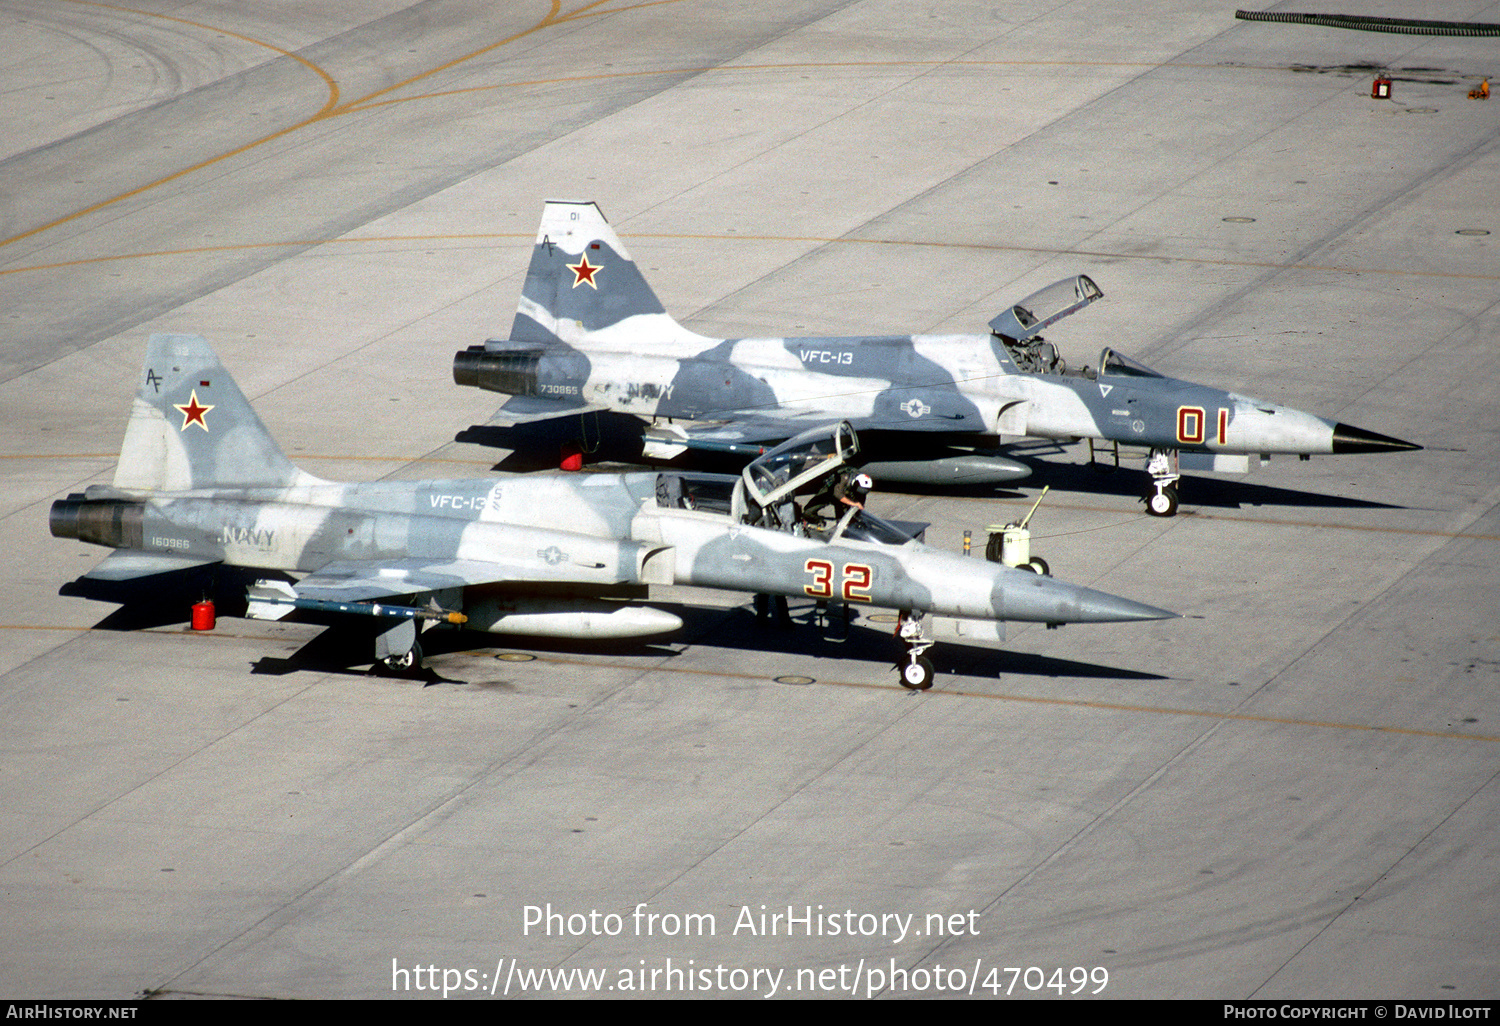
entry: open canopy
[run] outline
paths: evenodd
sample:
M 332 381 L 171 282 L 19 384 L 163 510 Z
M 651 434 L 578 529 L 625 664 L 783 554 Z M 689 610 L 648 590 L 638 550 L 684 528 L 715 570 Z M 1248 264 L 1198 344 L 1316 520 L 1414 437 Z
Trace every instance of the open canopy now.
M 988 323 L 991 331 L 1017 342 L 1024 341 L 1038 334 L 1055 322 L 1080 310 L 1103 296 L 1102 290 L 1087 276 L 1079 275 L 1061 280 L 1034 293 L 998 315 Z
M 836 424 L 803 432 L 762 455 L 744 468 L 742 475 L 748 497 L 760 507 L 768 507 L 797 493 L 812 490 L 820 481 L 841 469 L 859 451 L 859 443 L 853 428 L 846 420 Z

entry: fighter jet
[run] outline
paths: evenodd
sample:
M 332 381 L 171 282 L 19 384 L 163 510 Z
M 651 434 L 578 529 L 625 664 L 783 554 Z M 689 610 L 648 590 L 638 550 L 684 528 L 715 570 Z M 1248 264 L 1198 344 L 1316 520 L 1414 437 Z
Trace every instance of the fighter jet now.
M 680 585 L 884 607 L 901 611 L 908 688 L 930 687 L 933 667 L 921 654 L 936 635 L 998 641 L 1003 620 L 1061 623 L 1159 619 L 1177 614 L 1033 573 L 933 549 L 874 516 L 852 508 L 835 523 L 798 516 L 798 497 L 849 462 L 859 442 L 848 424 L 782 445 L 738 475 L 556 472 L 506 478 L 341 484 L 317 479 L 290 463 L 204 340 L 193 335 L 152 335 L 113 482 L 54 502 L 50 514 L 51 534 L 115 549 L 86 578 L 120 581 L 215 564 L 277 572 L 249 587 L 248 615 L 278 619 L 292 612 L 368 617 L 376 627 L 375 657 L 397 671 L 421 666 L 420 632 L 444 627 L 557 638 L 617 638 L 662 634 L 682 626 L 677 615 L 642 604 L 651 585 Z
M 1025 469 L 997 455 L 960 447 L 999 445 L 1002 436 L 1028 436 L 1067 441 L 1090 440 L 1091 460 L 1100 441 L 1118 466 L 1121 444 L 1145 451 L 1150 483 L 1142 497 L 1152 515 L 1171 516 L 1177 511 L 1181 468 L 1245 472 L 1250 454 L 1339 454 L 1413 450 L 1418 445 L 1251 397 L 1167 377 L 1105 347 L 1096 367 L 1070 370 L 1040 332 L 1102 297 L 1102 290 L 1086 275 L 1065 279 L 1028 297 L 989 321 L 989 335 L 919 335 L 824 338 L 713 339 L 684 330 L 665 310 L 594 202 L 549 201 L 546 205 L 511 334 L 455 354 L 454 381 L 510 395 L 492 422 L 512 425 L 599 409 L 631 414 L 650 424 L 646 455 L 668 457 L 690 448 L 750 451 L 818 424 L 847 419 L 860 433 L 871 456 L 895 437 L 917 442 L 918 459 L 865 464 L 877 480 L 931 483 L 998 481 L 1021 476 Z

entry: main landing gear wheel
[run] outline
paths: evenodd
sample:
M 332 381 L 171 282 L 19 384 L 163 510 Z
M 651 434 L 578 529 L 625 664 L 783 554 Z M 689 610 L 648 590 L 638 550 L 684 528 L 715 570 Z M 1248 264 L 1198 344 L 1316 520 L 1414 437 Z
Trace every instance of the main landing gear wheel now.
M 1179 507 L 1178 491 L 1175 486 L 1166 486 L 1147 496 L 1146 501 L 1148 511 L 1151 515 L 1161 517 L 1169 517 L 1175 515 Z
M 923 656 L 917 656 L 905 665 L 901 671 L 901 685 L 909 690 L 920 691 L 931 689 L 935 676 L 935 670 L 933 664 Z
M 1050 576 L 1050 568 L 1046 561 L 1040 557 L 1032 557 L 1029 561 L 1020 565 L 1016 568 L 1028 570 L 1041 576 Z
M 414 643 L 412 647 L 404 653 L 388 657 L 381 661 L 383 666 L 392 673 L 402 676 L 412 676 L 418 674 L 422 669 L 422 656 L 420 645 Z

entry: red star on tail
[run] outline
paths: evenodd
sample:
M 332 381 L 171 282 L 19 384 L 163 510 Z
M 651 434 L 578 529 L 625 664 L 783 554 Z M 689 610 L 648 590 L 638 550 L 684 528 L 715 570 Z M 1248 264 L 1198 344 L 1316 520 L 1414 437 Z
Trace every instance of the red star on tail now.
M 566 265 L 576 276 L 572 287 L 576 288 L 579 284 L 586 283 L 597 290 L 597 284 L 594 279 L 596 272 L 601 269 L 601 265 L 590 265 L 586 253 L 581 256 L 579 263 Z
M 189 404 L 174 404 L 174 407 L 184 414 L 184 420 L 181 428 L 184 432 L 189 425 L 196 424 L 204 430 L 208 430 L 205 418 L 206 413 L 212 410 L 215 406 L 200 404 L 196 395 L 196 390 L 192 391 Z

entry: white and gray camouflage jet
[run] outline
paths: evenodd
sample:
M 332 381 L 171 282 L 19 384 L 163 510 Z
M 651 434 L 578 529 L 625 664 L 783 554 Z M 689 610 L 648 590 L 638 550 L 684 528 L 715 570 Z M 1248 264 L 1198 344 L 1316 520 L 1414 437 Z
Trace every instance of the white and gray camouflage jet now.
M 858 337 L 714 339 L 687 331 L 669 315 L 594 202 L 547 202 L 511 334 L 455 354 L 454 381 L 510 395 L 491 422 L 517 424 L 595 410 L 635 415 L 651 425 L 646 455 L 668 457 L 692 447 L 750 452 L 818 425 L 847 420 L 865 439 L 866 468 L 877 480 L 925 483 L 995 483 L 1025 476 L 1027 467 L 980 447 L 999 445 L 1004 435 L 1107 442 L 1117 463 L 1121 443 L 1145 451 L 1151 481 L 1143 496 L 1151 513 L 1168 517 L 1177 511 L 1180 468 L 1244 472 L 1250 455 L 1367 453 L 1418 449 L 1417 445 L 1251 397 L 1164 376 L 1106 347 L 1096 368 L 1069 369 L 1039 332 L 1103 296 L 1095 282 L 1081 274 L 1041 290 L 992 319 L 988 335 L 911 335 Z M 904 439 L 917 459 L 885 460 L 876 436 Z
M 50 515 L 51 534 L 115 549 L 86 578 L 118 582 L 216 564 L 280 572 L 249 588 L 249 615 L 278 619 L 293 611 L 372 617 L 378 628 L 374 656 L 401 670 L 420 666 L 420 632 L 440 626 L 531 636 L 589 639 L 658 635 L 682 626 L 676 614 L 642 604 L 651 585 L 680 585 L 889 608 L 901 611 L 907 652 L 902 681 L 910 688 L 930 687 L 933 667 L 921 654 L 935 636 L 999 641 L 1004 620 L 1058 623 L 1161 619 L 1177 614 L 1022 570 L 934 549 L 872 515 L 851 509 L 833 524 L 802 520 L 795 498 L 841 468 L 859 444 L 849 425 L 838 425 L 822 442 L 793 440 L 735 476 L 667 473 L 548 473 L 515 477 L 405 482 L 334 483 L 315 478 L 290 463 L 204 340 L 193 335 L 152 335 L 113 482 L 54 502 Z

